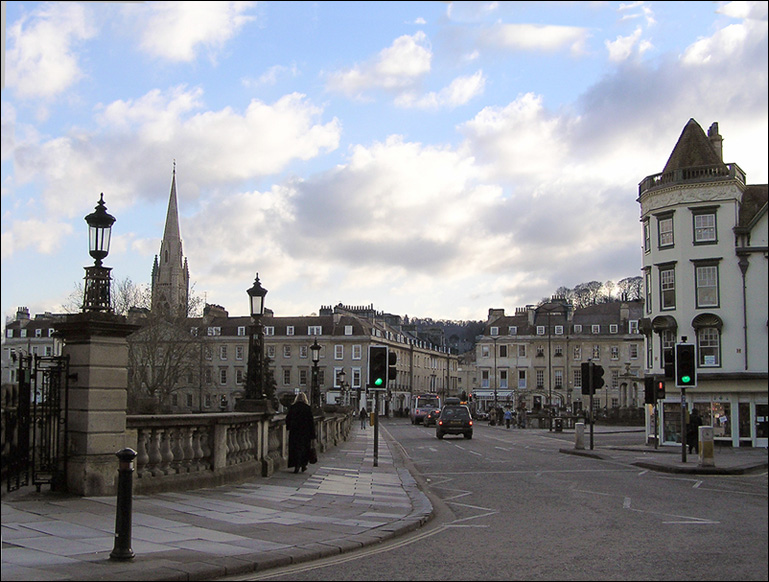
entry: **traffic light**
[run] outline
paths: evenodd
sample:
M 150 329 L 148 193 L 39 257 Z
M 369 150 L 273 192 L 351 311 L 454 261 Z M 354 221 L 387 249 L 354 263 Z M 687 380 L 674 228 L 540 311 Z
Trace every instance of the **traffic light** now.
M 666 395 L 665 394 L 665 381 L 660 379 L 654 381 L 654 385 L 655 399 L 658 400 L 664 400 Z
M 591 394 L 590 385 L 590 379 L 589 372 L 591 364 L 590 362 L 583 362 L 581 365 L 581 386 L 583 395 L 587 395 Z
M 388 376 L 388 348 L 384 346 L 369 346 L 369 386 L 376 388 L 385 388 Z
M 397 362 L 397 354 L 393 351 L 388 351 L 388 380 L 395 380 L 397 376 L 397 370 L 396 366 Z
M 604 381 L 603 377 L 604 373 L 604 368 L 599 365 L 594 365 L 593 374 L 593 393 L 604 386 Z
M 644 392 L 645 398 L 644 400 L 645 404 L 655 404 L 655 381 L 654 377 L 645 377 L 644 380 L 645 388 Z
M 684 388 L 696 386 L 696 371 L 695 348 L 694 344 L 682 344 L 676 344 L 675 361 L 675 372 L 676 386 Z

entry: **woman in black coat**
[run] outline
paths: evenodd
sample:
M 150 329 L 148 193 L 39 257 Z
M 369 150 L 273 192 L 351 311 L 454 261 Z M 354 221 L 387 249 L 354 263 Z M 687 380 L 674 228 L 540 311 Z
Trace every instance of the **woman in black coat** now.
M 304 393 L 299 392 L 293 403 L 289 408 L 286 417 L 286 425 L 289 432 L 288 445 L 288 467 L 294 467 L 294 473 L 298 473 L 299 469 L 305 471 L 307 467 L 312 440 L 316 439 L 315 425 L 312 410 Z

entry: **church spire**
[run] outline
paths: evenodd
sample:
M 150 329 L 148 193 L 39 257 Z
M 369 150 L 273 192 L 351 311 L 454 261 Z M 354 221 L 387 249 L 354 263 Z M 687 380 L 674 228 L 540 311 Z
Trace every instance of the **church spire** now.
M 159 256 L 155 257 L 152 273 L 152 308 L 168 314 L 186 315 L 188 306 L 189 280 L 189 273 L 187 261 L 183 254 L 180 232 L 176 180 L 176 163 L 174 159 L 172 180 L 163 238 L 161 243 Z

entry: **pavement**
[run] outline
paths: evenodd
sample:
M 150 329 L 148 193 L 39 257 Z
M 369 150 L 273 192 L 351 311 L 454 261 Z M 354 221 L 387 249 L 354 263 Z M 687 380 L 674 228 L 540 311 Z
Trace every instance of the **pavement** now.
M 306 473 L 283 469 L 268 478 L 257 477 L 245 483 L 181 492 L 133 496 L 130 547 L 135 556 L 125 561 L 109 558 L 115 547 L 116 497 L 79 497 L 28 488 L 2 495 L 2 582 L 45 580 L 204 580 L 244 574 L 340 554 L 382 542 L 422 527 L 432 516 L 433 508 L 385 431 L 380 429 L 375 459 L 374 428 L 360 429 L 356 424 L 346 442 L 321 454 L 318 464 L 309 466 Z M 580 450 L 564 446 L 559 452 L 605 460 L 617 460 L 656 471 L 694 473 L 737 474 L 767 470 L 767 449 L 716 449 L 714 467 L 699 467 L 697 455 L 688 455 L 688 463 L 682 463 L 680 447 L 619 446 Z M 559 447 L 569 441 L 563 440 L 554 443 Z M 611 432 L 607 426 L 595 430 Z

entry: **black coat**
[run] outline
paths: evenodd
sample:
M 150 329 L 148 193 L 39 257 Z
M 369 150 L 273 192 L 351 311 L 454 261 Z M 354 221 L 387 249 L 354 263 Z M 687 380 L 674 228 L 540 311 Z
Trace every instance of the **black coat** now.
M 314 419 L 311 407 L 307 404 L 303 402 L 297 402 L 290 406 L 286 416 L 286 425 L 289 432 L 288 445 L 288 467 L 306 467 L 312 440 L 316 438 Z

